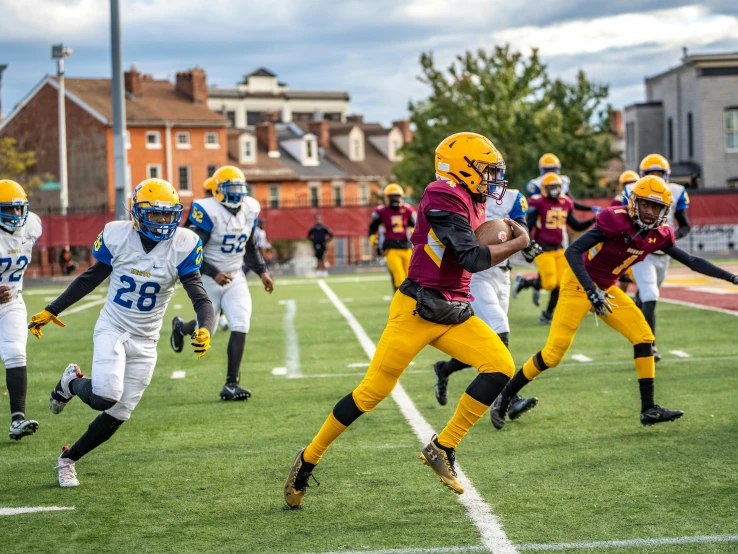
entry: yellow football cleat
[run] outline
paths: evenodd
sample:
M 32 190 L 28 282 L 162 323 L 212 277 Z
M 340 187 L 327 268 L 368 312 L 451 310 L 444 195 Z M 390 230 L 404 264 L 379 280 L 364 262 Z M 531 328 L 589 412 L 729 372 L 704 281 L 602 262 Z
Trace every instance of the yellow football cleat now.
M 312 466 L 309 470 L 302 458 L 305 449 L 303 448 L 298 452 L 290 472 L 284 485 L 284 497 L 285 501 L 290 508 L 295 509 L 299 508 L 306 493 L 309 478 L 312 476 L 318 486 L 319 483 L 312 474 Z
M 463 486 L 458 480 L 454 467 L 455 459 L 454 450 L 447 451 L 439 447 L 436 443 L 438 435 L 434 435 L 429 443 L 422 451 L 420 455 L 421 461 L 426 465 L 432 468 L 439 477 L 442 483 L 456 494 L 463 494 L 464 490 Z

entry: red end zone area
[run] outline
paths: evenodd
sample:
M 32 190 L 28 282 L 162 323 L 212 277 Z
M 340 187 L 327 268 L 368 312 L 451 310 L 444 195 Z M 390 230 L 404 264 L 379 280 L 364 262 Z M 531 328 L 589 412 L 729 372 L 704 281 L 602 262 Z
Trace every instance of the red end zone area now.
M 662 299 L 674 300 L 702 305 L 706 307 L 715 308 L 738 312 L 738 286 L 727 282 L 697 274 L 682 266 L 669 267 L 668 276 L 660 291 Z M 717 261 L 717 265 L 733 273 L 738 272 L 738 264 L 733 263 L 724 265 Z

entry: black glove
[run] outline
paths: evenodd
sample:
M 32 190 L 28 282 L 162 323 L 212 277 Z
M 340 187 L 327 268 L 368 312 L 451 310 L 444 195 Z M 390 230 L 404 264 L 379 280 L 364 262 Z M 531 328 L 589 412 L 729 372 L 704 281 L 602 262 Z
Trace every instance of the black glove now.
M 542 253 L 543 251 L 542 247 L 535 240 L 531 240 L 528 246 L 524 249 L 521 252 L 527 263 L 532 263 L 536 257 Z
M 613 311 L 608 299 L 613 299 L 614 297 L 599 289 L 594 289 L 588 293 L 588 299 L 590 300 L 594 313 L 599 316 L 606 317 Z

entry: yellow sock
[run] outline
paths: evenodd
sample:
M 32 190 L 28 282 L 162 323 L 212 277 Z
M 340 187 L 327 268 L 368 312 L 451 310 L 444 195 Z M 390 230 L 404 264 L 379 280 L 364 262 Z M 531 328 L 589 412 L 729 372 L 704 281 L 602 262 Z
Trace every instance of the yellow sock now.
M 528 380 L 531 381 L 537 377 L 541 372 L 535 365 L 533 357 L 532 357 L 524 364 L 522 369 L 523 373 Z
M 489 407 L 481 403 L 473 398 L 465 392 L 462 396 L 457 407 L 454 415 L 443 430 L 438 437 L 438 442 L 443 446 L 447 448 L 456 448 L 463 437 L 469 430 L 484 414 Z
M 307 447 L 303 455 L 304 460 L 313 464 L 318 464 L 322 456 L 328 448 L 348 427 L 339 422 L 331 412 L 318 433 Z
M 637 371 L 638 379 L 655 378 L 655 360 L 653 356 L 649 356 L 647 357 L 640 357 L 634 359 L 635 366 Z

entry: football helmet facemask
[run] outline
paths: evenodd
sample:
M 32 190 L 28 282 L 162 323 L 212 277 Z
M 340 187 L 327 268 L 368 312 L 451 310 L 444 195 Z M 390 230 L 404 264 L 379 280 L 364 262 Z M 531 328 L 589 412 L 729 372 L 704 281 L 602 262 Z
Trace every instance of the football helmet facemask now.
M 641 177 L 651 174 L 655 174 L 660 177 L 666 182 L 668 183 L 670 178 L 670 165 L 667 159 L 663 156 L 659 154 L 649 154 L 643 158 L 639 166 L 639 172 Z M 661 175 L 656 174 L 660 173 Z
M 395 183 L 391 183 L 385 187 L 383 192 L 385 201 L 385 205 L 396 209 L 402 206 L 404 202 L 404 191 L 401 186 Z
M 664 179 L 654 175 L 648 175 L 638 180 L 628 196 L 628 203 L 627 210 L 630 217 L 640 229 L 648 230 L 656 228 L 664 223 L 671 207 L 672 201 L 672 195 L 670 190 Z M 645 203 L 656 204 L 656 214 L 653 220 L 649 222 L 649 218 L 642 211 L 647 204 Z
M 229 208 L 238 208 L 244 201 L 248 193 L 248 186 L 243 172 L 238 168 L 234 166 L 223 166 L 216 171 L 213 176 L 215 183 L 214 196 L 220 203 Z
M 146 179 L 135 188 L 131 200 L 131 215 L 135 229 L 144 236 L 157 242 L 171 239 L 174 235 L 181 219 L 183 208 L 177 192 L 171 184 L 161 179 Z
M 542 196 L 554 199 L 554 200 L 559 198 L 561 194 L 563 185 L 563 181 L 559 174 L 550 172 L 543 175 L 541 179 L 540 186 Z
M 27 196 L 22 186 L 16 182 L 8 179 L 2 179 L 0 182 L 0 226 L 12 233 L 13 232 L 26 224 L 28 213 L 28 201 Z

